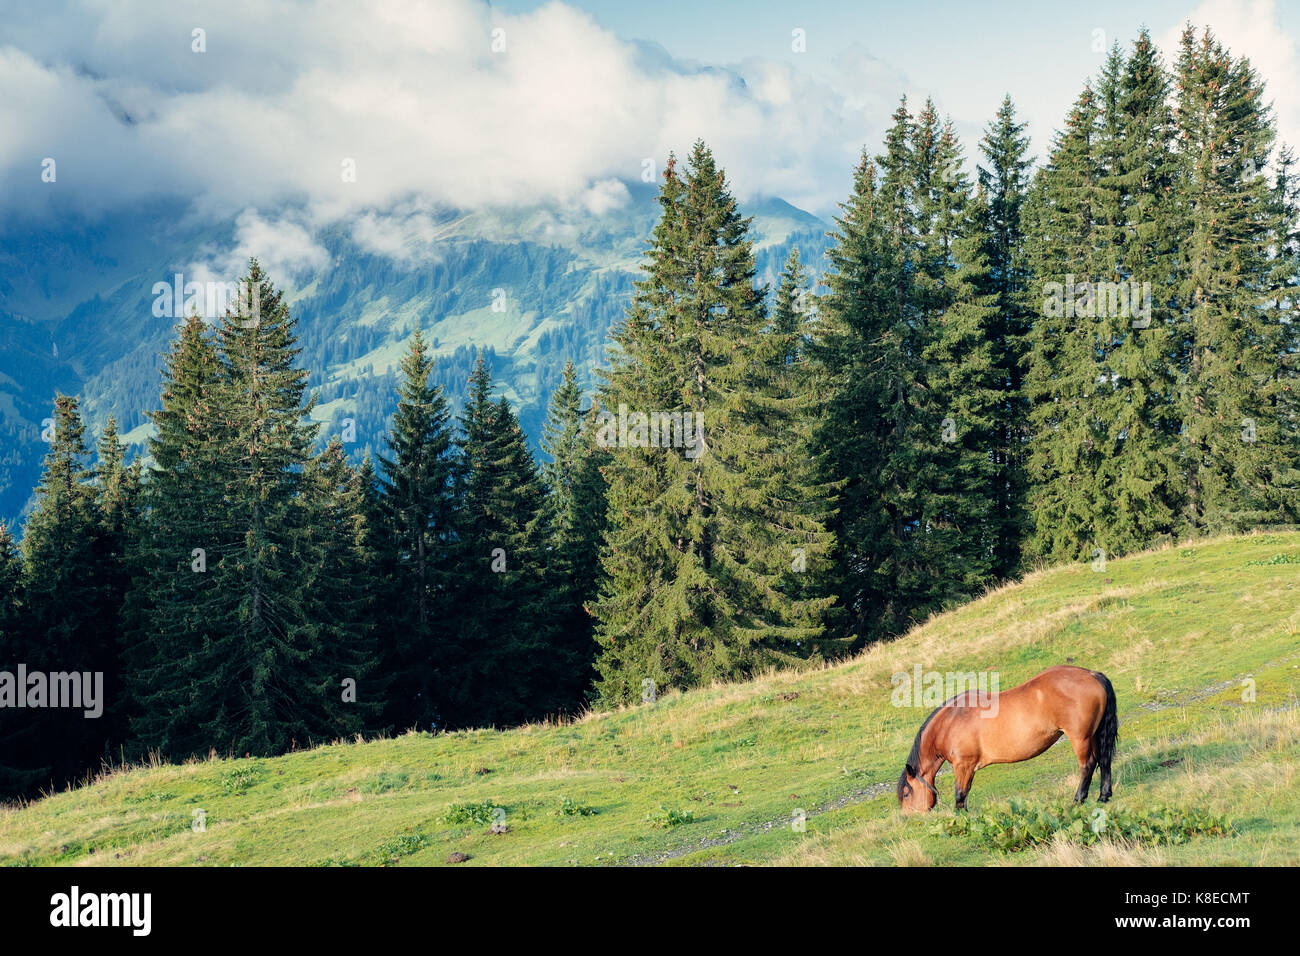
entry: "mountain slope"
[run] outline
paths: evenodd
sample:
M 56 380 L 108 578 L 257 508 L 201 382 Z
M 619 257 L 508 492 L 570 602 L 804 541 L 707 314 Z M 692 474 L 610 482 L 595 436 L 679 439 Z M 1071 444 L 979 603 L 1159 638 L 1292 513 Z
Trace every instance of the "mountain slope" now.
M 1143 809 L 1159 802 L 1226 813 L 1237 832 L 1151 850 L 1106 844 L 1086 850 L 1064 845 L 1015 856 L 1022 863 L 1294 864 L 1300 860 L 1300 532 L 1217 539 L 1111 561 L 1100 572 L 1079 564 L 1046 570 L 921 625 L 904 637 L 836 666 L 662 697 L 657 702 L 568 724 L 341 744 L 266 760 L 218 760 L 111 773 L 91 786 L 0 813 L 0 860 L 10 864 L 441 864 L 454 852 L 469 854 L 469 865 L 748 862 L 809 863 L 1002 863 L 1003 855 L 934 831 L 937 820 L 952 812 L 952 776 L 940 776 L 940 809 L 928 817 L 902 818 L 892 790 L 916 729 L 930 708 L 894 707 L 891 674 L 914 671 L 998 671 L 1003 689 L 1068 659 L 1107 672 L 1116 687 L 1121 715 L 1114 808 Z M 1049 804 L 1069 799 L 1077 766 L 1067 745 L 1060 743 L 1035 760 L 977 772 L 970 801 L 972 812 L 1013 796 Z M 489 833 L 497 807 L 504 809 L 505 834 Z M 807 814 L 805 833 L 790 825 L 799 809 Z M 1244 700 L 1244 678 L 1253 678 L 1254 700 Z M 191 828 L 201 810 L 206 830 Z
M 158 404 L 159 356 L 166 350 L 176 319 L 155 314 L 155 284 L 198 279 L 208 265 L 230 260 L 229 250 L 251 246 L 287 295 L 299 324 L 301 362 L 321 400 L 314 414 L 326 437 L 341 432 L 343 418 L 353 419 L 349 457 L 385 450 L 387 421 L 395 404 L 397 362 L 414 327 L 422 326 L 438 360 L 433 374 L 456 408 L 463 399 L 475 349 L 488 351 L 497 380 L 536 446 L 551 393 L 571 358 L 588 386 L 593 368 L 604 363 L 608 331 L 628 304 L 647 237 L 660 211 L 653 186 L 632 183 L 625 204 L 600 211 L 547 207 L 472 212 L 379 211 L 309 232 L 290 229 L 249 240 L 247 219 L 199 224 L 180 207 L 151 207 L 79 229 L 15 228 L 0 238 L 0 517 L 13 522 L 27 509 L 46 446 L 40 439 L 40 421 L 49 415 L 56 390 L 80 393 L 93 436 L 111 413 L 137 452 L 148 435 L 146 413 Z M 818 264 L 827 243 L 827 223 L 778 199 L 765 197 L 751 203 L 759 279 L 774 284 L 791 244 L 799 244 L 805 262 Z M 285 235 L 311 250 L 291 275 L 275 267 Z M 294 210 L 265 210 L 252 223 L 296 223 Z

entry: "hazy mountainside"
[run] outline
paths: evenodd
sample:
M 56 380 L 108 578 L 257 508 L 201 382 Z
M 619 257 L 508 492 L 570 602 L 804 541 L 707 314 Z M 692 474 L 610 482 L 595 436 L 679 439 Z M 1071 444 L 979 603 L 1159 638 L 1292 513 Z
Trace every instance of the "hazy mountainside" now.
M 109 216 L 93 225 L 8 224 L 0 239 L 0 518 L 15 522 L 26 510 L 47 447 L 40 434 L 57 391 L 81 394 L 92 433 L 97 433 L 110 413 L 139 452 L 148 433 L 145 413 L 157 405 L 160 354 L 171 336 L 174 319 L 154 315 L 155 283 L 207 278 L 236 279 L 209 264 L 233 261 L 231 250 L 250 248 L 286 289 L 299 324 L 300 360 L 321 400 L 315 413 L 325 435 L 341 432 L 344 418 L 354 419 L 355 441 L 347 445 L 351 458 L 382 449 L 403 344 L 417 324 L 424 329 L 438 359 L 434 377 L 458 408 L 476 349 L 482 348 L 535 444 L 549 396 L 567 360 L 573 359 L 590 385 L 592 368 L 602 363 L 608 331 L 628 303 L 645 241 L 659 213 L 654 186 L 634 183 L 623 206 L 602 210 L 543 208 L 464 212 L 370 214 L 316 231 L 292 274 L 275 273 L 282 249 L 248 242 L 236 220 L 201 224 L 181 205 L 162 203 Z M 774 197 L 751 203 L 760 279 L 773 284 L 791 245 L 799 245 L 805 263 L 820 265 L 829 224 Z
M 457 853 L 478 864 L 762 863 L 795 864 L 1052 864 L 1293 865 L 1300 860 L 1300 721 L 1298 652 L 1300 532 L 1200 540 L 1095 566 L 1079 562 L 1040 571 L 831 667 L 770 673 L 753 681 L 664 694 L 658 700 L 571 722 L 341 743 L 268 759 L 211 759 L 113 772 L 86 787 L 0 811 L 0 865 L 440 865 Z M 930 709 L 931 677 L 991 672 L 1003 691 L 1057 663 L 1099 668 L 1114 683 L 1121 722 L 1109 819 L 1203 811 L 1228 817 L 1230 832 L 1152 846 L 1107 832 L 1091 847 L 1075 837 L 1010 854 L 938 828 L 953 816 L 953 776 L 947 770 L 937 779 L 940 807 L 930 816 L 902 817 L 894 787 L 914 735 Z M 1065 804 L 1078 782 L 1077 760 L 1064 739 L 1033 761 L 984 768 L 976 774 L 969 806 L 975 817 L 1014 798 L 1036 808 Z M 899 677 L 925 672 L 926 693 L 900 693 Z M 1096 780 L 1086 810 L 1096 824 Z

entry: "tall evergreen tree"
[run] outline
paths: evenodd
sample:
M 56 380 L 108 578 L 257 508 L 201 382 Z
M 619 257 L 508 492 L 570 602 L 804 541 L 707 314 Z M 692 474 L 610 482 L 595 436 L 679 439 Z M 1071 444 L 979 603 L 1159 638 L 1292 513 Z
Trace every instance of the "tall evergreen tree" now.
M 1180 296 L 1186 311 L 1179 333 L 1185 377 L 1178 404 L 1184 439 L 1187 492 L 1183 521 L 1192 531 L 1230 531 L 1271 523 L 1293 523 L 1297 518 L 1300 496 L 1295 480 L 1300 455 L 1285 393 L 1292 374 L 1286 371 L 1295 343 L 1294 321 L 1282 322 L 1274 303 L 1292 287 L 1286 256 L 1279 256 L 1288 228 L 1265 170 L 1272 151 L 1274 132 L 1261 81 L 1248 61 L 1232 57 L 1207 29 L 1198 41 L 1190 27 L 1183 33 L 1176 70 L 1177 145 L 1184 179 L 1182 197 L 1186 216 Z
M 391 681 L 384 721 L 398 730 L 442 724 L 440 698 L 446 695 L 450 678 L 445 669 L 453 638 L 449 632 L 451 579 L 458 571 L 453 560 L 456 535 L 454 524 L 453 453 L 450 412 L 440 386 L 431 381 L 434 362 L 418 329 L 401 364 L 402 378 L 390 438 L 391 458 L 381 457 L 383 524 L 388 539 L 379 566 L 392 575 L 391 607 L 384 609 L 387 623 L 381 635 L 383 665 Z
M 1069 113 L 1064 130 L 1058 133 L 1048 164 L 1038 175 L 1025 210 L 1032 269 L 1039 299 L 1029 338 L 1025 391 L 1030 403 L 1029 503 L 1035 527 L 1026 547 L 1030 555 L 1073 560 L 1089 555 L 1096 545 L 1096 503 L 1094 477 L 1100 470 L 1102 453 L 1098 436 L 1098 346 L 1090 280 L 1099 225 L 1101 176 L 1095 145 L 1100 107 L 1095 90 L 1088 84 Z
M 99 521 L 94 540 L 95 563 L 99 571 L 101 622 L 112 631 L 105 639 L 105 656 L 113 661 L 111 669 L 105 672 L 105 713 L 97 729 L 109 747 L 108 757 L 112 757 L 112 748 L 123 744 L 127 735 L 127 688 L 118 633 L 125 622 L 125 603 L 130 584 L 129 548 L 138 530 L 141 465 L 137 462 L 125 466 L 125 448 L 120 439 L 115 419 L 110 414 L 97 446 L 97 460 L 93 471 L 95 506 Z
M 78 672 L 102 675 L 109 687 L 118 671 L 115 642 L 116 609 L 106 607 L 97 545 L 102 517 L 97 509 L 83 421 L 76 397 L 60 395 L 56 398 L 52 439 L 22 543 L 24 574 L 21 589 L 27 609 L 25 641 L 20 642 L 20 661 L 31 672 Z M 45 708 L 25 714 L 33 729 L 21 738 L 29 747 L 10 758 L 18 767 L 41 774 L 39 783 L 60 785 L 109 757 L 109 738 L 101 717 L 85 717 L 84 710 Z
M 318 711 L 309 722 L 312 727 L 331 728 L 337 737 L 354 735 L 375 726 L 384 707 L 386 675 L 376 672 L 377 642 L 371 595 L 377 583 L 374 553 L 367 524 L 367 491 L 360 474 L 348 464 L 341 441 L 335 436 L 306 466 L 303 491 L 310 514 L 310 578 L 307 590 L 306 616 L 317 628 L 316 646 L 305 670 L 308 689 L 303 700 Z
M 45 760 L 48 751 L 39 735 L 45 728 L 27 719 L 29 712 L 7 707 L 0 709 L 0 798 L 28 793 L 41 784 L 48 782 L 49 765 Z M 13 673 L 19 663 L 25 663 L 31 643 L 30 630 L 24 618 L 25 608 L 21 593 L 23 574 L 21 553 L 6 523 L 0 520 L 0 669 Z
M 132 540 L 129 555 L 131 586 L 127 592 L 123 641 L 131 696 L 131 737 L 141 747 L 184 756 L 215 746 L 195 731 L 206 706 L 203 686 L 191 682 L 192 677 L 210 673 L 218 666 L 207 631 L 224 599 L 212 571 L 233 538 L 218 476 L 226 418 L 219 396 L 221 376 L 220 362 L 204 322 L 194 314 L 185 320 L 164 362 L 160 408 L 149 416 L 156 430 L 148 445 L 152 464 L 140 489 L 142 520 Z
M 457 648 L 447 688 L 449 722 L 457 726 L 508 724 L 542 716 L 552 693 L 548 681 L 554 636 L 553 617 L 546 605 L 543 511 L 544 488 L 519 425 L 505 397 L 493 402 L 491 374 L 480 354 L 470 381 L 470 393 L 460 419 L 462 433 L 457 477 L 458 587 L 455 595 Z
M 184 582 L 167 583 L 140 614 L 144 639 L 131 652 L 143 660 L 135 683 L 142 708 L 135 727 L 142 744 L 178 757 L 208 751 L 271 754 L 331 738 L 352 727 L 335 704 L 339 690 L 336 662 L 347 653 L 331 643 L 339 637 L 314 614 L 313 573 L 325 559 L 313 528 L 312 490 L 307 483 L 315 427 L 305 420 L 313 404 L 305 395 L 306 372 L 296 367 L 295 323 L 284 301 L 255 259 L 243 281 L 257 310 L 230 309 L 220 321 L 212 345 L 192 319 L 172 360 L 159 423 L 158 462 L 158 484 L 148 516 L 156 528 L 142 557 L 166 583 L 170 571 Z M 157 524 L 188 508 L 192 515 L 174 523 Z
M 612 448 L 604 586 L 596 604 L 600 698 L 608 703 L 640 699 L 645 687 L 687 687 L 713 680 L 740 677 L 769 662 L 804 657 L 822 634 L 825 601 L 792 595 L 789 580 L 795 548 L 808 548 L 809 557 L 826 544 L 825 506 L 818 491 L 783 469 L 797 436 L 779 390 L 788 379 L 762 358 L 768 319 L 763 302 L 766 290 L 755 286 L 752 239 L 710 150 L 697 142 L 683 177 L 671 159 L 659 197 L 662 213 L 654 231 L 632 306 L 614 334 L 617 348 L 602 391 L 604 445 Z M 671 420 L 675 413 L 678 431 L 674 441 Z
M 600 575 L 599 552 L 605 521 L 605 484 L 599 469 L 609 454 L 595 443 L 590 412 L 582 412 L 582 392 L 571 360 L 565 366 L 561 383 L 553 394 L 541 442 L 542 451 L 551 459 L 541 466 L 546 490 L 548 602 L 555 610 L 556 637 L 550 661 L 554 677 L 554 708 L 575 711 L 583 704 L 594 677 L 595 642 L 594 621 L 586 607 L 596 597 Z
M 993 121 L 986 128 L 979 147 L 984 161 L 978 168 L 978 186 L 984 200 L 978 208 L 983 247 L 980 251 L 987 264 L 991 293 L 996 296 L 996 315 L 987 330 L 1000 398 L 996 412 L 992 458 L 996 474 L 992 491 L 996 520 L 993 572 L 999 577 L 1010 577 L 1020 566 L 1022 544 L 1029 531 L 1029 519 L 1026 511 L 1028 412 L 1023 383 L 1026 346 L 1030 317 L 1026 299 L 1030 294 L 1023 217 L 1029 186 L 1029 140 L 1009 95 L 1004 98 Z

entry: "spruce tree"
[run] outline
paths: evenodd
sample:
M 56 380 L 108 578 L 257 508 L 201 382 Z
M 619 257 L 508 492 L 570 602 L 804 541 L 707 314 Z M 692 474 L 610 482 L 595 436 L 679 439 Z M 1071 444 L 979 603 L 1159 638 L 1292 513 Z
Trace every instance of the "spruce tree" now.
M 118 671 L 115 646 L 116 610 L 104 605 L 103 575 L 97 543 L 102 518 L 97 508 L 83 420 L 76 397 L 61 395 L 56 397 L 52 439 L 22 542 L 23 574 L 21 589 L 27 610 L 26 623 L 27 639 L 20 651 L 29 672 L 78 672 L 103 675 L 106 691 Z M 109 754 L 105 725 L 75 709 L 45 708 L 25 713 L 33 728 L 23 739 L 28 746 L 9 759 L 23 769 L 41 773 L 41 785 L 60 785 L 96 765 Z
M 1077 560 L 1109 545 L 1096 540 L 1097 498 L 1093 478 L 1101 469 L 1098 345 L 1090 275 L 1097 261 L 1101 177 L 1095 144 L 1100 106 L 1092 85 L 1087 85 L 1067 116 L 1065 129 L 1058 133 L 1047 165 L 1037 176 L 1026 207 L 1025 216 L 1037 311 L 1030 329 L 1024 388 L 1030 406 L 1029 503 L 1035 526 L 1025 548 L 1030 556 Z
M 28 711 L 8 707 L 0 709 L 0 799 L 28 794 L 42 783 L 48 783 L 49 764 L 44 762 L 47 752 L 41 735 L 45 728 L 28 719 Z M 25 663 L 32 644 L 29 627 L 24 619 L 24 605 L 21 592 L 23 573 L 21 553 L 6 523 L 0 520 L 0 669 L 14 674 L 19 663 Z
M 553 649 L 553 615 L 547 605 L 543 522 L 544 488 L 515 415 L 504 397 L 494 402 L 492 379 L 482 354 L 478 357 L 470 382 L 470 392 L 460 419 L 459 458 L 457 469 L 457 586 L 455 597 L 456 648 L 442 691 L 448 701 L 446 720 L 454 726 L 506 725 L 541 716 L 551 693 L 548 670 Z
M 230 550 L 234 536 L 218 479 L 226 420 L 220 393 L 221 371 L 218 357 L 204 321 L 194 314 L 185 320 L 164 360 L 160 408 L 149 415 L 156 432 L 149 442 L 151 464 L 141 488 L 142 521 L 132 542 L 129 559 L 131 583 L 126 599 L 124 642 L 132 701 L 131 729 L 137 752 L 152 749 L 175 755 L 204 753 L 217 742 L 204 739 L 196 730 L 207 704 L 198 678 L 218 668 L 209 631 L 225 598 L 216 582 L 214 567 Z
M 1293 287 L 1286 256 L 1279 256 L 1289 227 L 1265 170 L 1270 159 L 1275 134 L 1261 81 L 1247 60 L 1232 57 L 1207 29 L 1198 41 L 1190 26 L 1183 34 L 1175 73 L 1177 144 L 1183 179 L 1181 199 L 1185 213 L 1181 294 L 1185 312 L 1179 330 L 1183 379 L 1178 404 L 1185 445 L 1186 498 L 1182 523 L 1194 532 L 1237 531 L 1263 524 L 1294 523 L 1300 506 L 1295 478 L 1300 454 L 1288 409 L 1295 334 L 1293 321 L 1282 321 L 1275 303 Z
M 1168 78 L 1146 31 L 1141 32 L 1127 61 L 1113 49 L 1099 91 L 1103 109 L 1098 140 L 1098 222 L 1091 279 L 1100 283 L 1094 296 L 1097 360 L 1097 470 L 1081 479 L 1093 483 L 1094 538 L 1111 554 L 1130 552 L 1174 533 L 1182 481 L 1178 463 L 1173 328 L 1179 233 L 1175 206 L 1176 172 L 1172 151 L 1173 124 L 1168 102 Z
M 992 122 L 986 128 L 979 147 L 984 162 L 978 167 L 978 186 L 983 199 L 978 208 L 978 227 L 982 235 L 982 255 L 987 265 L 991 293 L 996 296 L 996 313 L 986 332 L 996 372 L 995 384 L 1000 394 L 995 413 L 992 456 L 995 474 L 992 491 L 996 524 L 993 571 L 998 578 L 1010 577 L 1020 566 L 1022 544 L 1031 526 L 1026 509 L 1027 483 L 1026 466 L 1028 431 L 1028 411 L 1023 384 L 1026 342 L 1030 318 L 1027 299 L 1030 293 L 1023 215 L 1029 188 L 1029 139 L 1009 95 L 1004 98 Z
M 385 676 L 376 668 L 377 646 L 371 594 L 376 584 L 374 559 L 366 516 L 366 489 L 360 474 L 349 465 L 341 442 L 336 435 L 308 464 L 304 474 L 303 494 L 310 513 L 308 600 L 304 611 L 317 630 L 316 649 L 303 663 L 308 692 L 303 699 L 316 711 L 309 724 L 343 738 L 374 727 L 384 706 Z
M 826 601 L 799 597 L 789 583 L 796 548 L 807 547 L 810 558 L 827 544 L 820 488 L 801 483 L 795 473 L 782 470 L 798 440 L 797 417 L 782 392 L 789 379 L 765 358 L 766 290 L 755 286 L 753 247 L 748 228 L 709 149 L 697 142 L 683 176 L 671 159 L 659 198 L 661 209 L 631 308 L 614 333 L 616 350 L 602 390 L 601 443 L 611 449 L 604 586 L 596 604 L 600 698 L 609 704 L 641 699 L 646 688 L 689 687 L 713 680 L 739 678 L 768 663 L 805 657 L 822 634 Z
M 138 531 L 141 465 L 137 462 L 125 466 L 125 448 L 120 439 L 115 419 L 110 415 L 97 445 L 97 460 L 93 470 L 95 503 L 99 523 L 94 540 L 95 562 L 100 571 L 98 579 L 100 590 L 98 601 L 104 626 L 112 630 L 105 640 L 105 655 L 113 661 L 111 669 L 105 672 L 104 692 L 106 699 L 105 713 L 97 730 L 108 745 L 110 759 L 112 747 L 123 744 L 127 734 L 127 688 L 119 636 L 125 621 L 125 603 L 130 584 L 129 550 Z
M 548 604 L 555 609 L 555 640 L 550 662 L 554 677 L 554 708 L 575 711 L 582 706 L 594 677 L 595 642 L 594 621 L 586 607 L 596 597 L 600 573 L 599 552 L 605 517 L 605 485 L 599 470 L 608 454 L 595 443 L 590 411 L 585 415 L 582 408 L 583 395 L 572 360 L 564 368 L 561 384 L 552 395 L 540 448 L 550 459 L 542 465 L 542 478 L 547 489 L 546 505 Z
M 448 405 L 439 386 L 431 381 L 434 362 L 418 329 L 401 364 L 402 378 L 389 442 L 392 457 L 381 457 L 384 549 L 379 556 L 379 566 L 390 578 L 392 585 L 380 641 L 384 669 L 390 680 L 383 722 L 397 730 L 442 724 L 441 698 L 448 694 L 447 658 L 454 638 L 449 631 L 455 542 L 452 437 Z

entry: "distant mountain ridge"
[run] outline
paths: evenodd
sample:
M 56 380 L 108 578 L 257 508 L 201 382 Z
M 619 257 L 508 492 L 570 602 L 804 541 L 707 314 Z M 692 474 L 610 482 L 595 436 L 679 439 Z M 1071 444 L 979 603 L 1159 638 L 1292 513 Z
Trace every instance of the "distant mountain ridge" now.
M 342 419 L 353 418 L 357 440 L 348 449 L 353 458 L 383 450 L 387 421 L 395 402 L 396 368 L 405 342 L 418 323 L 425 330 L 438 358 L 434 375 L 458 408 L 476 349 L 488 352 L 496 378 L 535 444 L 551 392 L 570 358 L 590 387 L 592 369 L 603 363 L 608 332 L 630 301 L 643 249 L 660 210 L 650 184 L 626 184 L 622 203 L 601 210 L 551 206 L 473 211 L 409 209 L 371 211 L 308 233 L 314 259 L 291 274 L 275 271 L 279 250 L 250 244 L 237 219 L 202 224 L 179 202 L 162 201 L 87 224 L 10 228 L 0 238 L 0 518 L 15 526 L 29 507 L 46 447 L 40 435 L 57 391 L 81 395 L 92 444 L 110 413 L 139 453 L 148 434 L 146 412 L 157 406 L 161 354 L 172 336 L 173 318 L 155 316 L 155 283 L 204 278 L 201 264 L 232 259 L 231 251 L 252 245 L 299 319 L 301 360 L 320 399 L 314 414 L 327 434 L 339 432 Z M 773 196 L 742 205 L 753 224 L 759 279 L 773 285 L 791 245 L 799 245 L 804 261 L 816 268 L 826 247 L 829 223 Z

